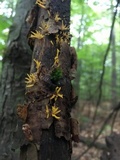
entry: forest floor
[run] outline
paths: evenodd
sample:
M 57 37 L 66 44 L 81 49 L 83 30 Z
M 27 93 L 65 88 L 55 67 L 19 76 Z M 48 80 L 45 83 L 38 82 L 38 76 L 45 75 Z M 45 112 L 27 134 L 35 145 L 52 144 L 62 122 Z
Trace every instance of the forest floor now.
M 99 107 L 97 113 L 96 119 L 93 122 L 93 119 L 95 111 L 95 107 L 94 105 L 89 103 L 90 102 L 85 102 L 81 104 L 80 103 L 80 107 L 76 107 L 72 112 L 72 116 L 78 119 L 80 128 L 80 136 L 93 140 L 99 133 L 105 121 L 109 115 L 112 110 L 110 103 L 106 102 L 102 104 Z M 81 143 L 74 143 L 73 141 L 73 147 L 72 160 L 100 160 L 100 157 L 102 153 L 102 150 L 97 148 L 93 147 L 88 150 L 84 155 L 82 155 L 88 148 L 87 144 L 89 143 L 84 144 L 80 142 Z M 110 135 L 113 132 L 120 133 L 119 122 L 119 113 L 118 112 L 117 117 L 116 117 L 109 119 L 109 122 L 107 122 L 102 131 L 102 132 L 95 143 L 98 142 L 105 145 L 105 137 Z M 114 126 L 113 124 L 114 121 Z

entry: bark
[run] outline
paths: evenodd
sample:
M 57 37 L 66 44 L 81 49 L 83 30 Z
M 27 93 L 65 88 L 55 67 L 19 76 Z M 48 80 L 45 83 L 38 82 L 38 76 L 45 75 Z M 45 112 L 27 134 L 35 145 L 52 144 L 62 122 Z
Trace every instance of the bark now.
M 27 44 L 27 33 L 29 29 L 29 27 L 26 22 L 26 18 L 28 14 L 29 11 L 35 2 L 35 0 L 19 0 L 16 9 L 16 14 L 14 18 L 13 25 L 11 26 L 9 35 L 7 48 L 4 55 L 3 62 L 1 81 L 0 100 L 0 153 L 0 160 L 12 160 L 17 159 L 16 155 L 12 150 L 16 149 L 17 146 L 19 146 L 19 143 L 22 136 L 21 130 L 19 130 L 19 135 L 15 139 L 14 135 L 16 131 L 17 124 L 22 122 L 18 121 L 17 122 L 16 111 L 16 105 L 24 101 L 25 88 L 25 84 L 24 80 L 27 72 L 28 73 L 29 72 L 31 60 L 31 51 L 28 45 Z M 13 141 L 16 141 L 16 145 L 12 148 Z
M 31 72 L 26 79 L 26 93 L 27 103 L 22 106 L 18 106 L 18 113 L 25 123 L 22 128 L 26 138 L 26 142 L 21 148 L 21 153 L 20 160 L 47 160 L 45 159 L 53 160 L 71 160 L 71 139 L 78 141 L 78 125 L 77 121 L 71 118 L 70 113 L 72 107 L 75 103 L 76 98 L 73 93 L 73 89 L 70 80 L 74 78 L 74 73 L 76 69 L 76 54 L 74 48 L 69 46 L 70 40 L 69 28 L 70 18 L 70 0 L 61 1 L 59 0 L 50 0 L 48 1 L 43 1 L 46 3 L 41 2 L 38 9 L 35 5 L 34 11 L 31 12 L 31 17 L 33 17 L 33 14 L 36 10 L 38 14 L 33 18 L 31 30 L 34 29 L 32 33 L 30 32 L 30 38 L 29 43 L 33 49 L 33 59 L 31 68 Z M 37 18 L 37 28 L 34 27 L 34 22 Z M 36 36 L 34 35 L 39 32 L 42 37 L 37 37 L 38 33 Z M 24 111 L 22 110 L 26 110 L 26 114 L 20 114 Z

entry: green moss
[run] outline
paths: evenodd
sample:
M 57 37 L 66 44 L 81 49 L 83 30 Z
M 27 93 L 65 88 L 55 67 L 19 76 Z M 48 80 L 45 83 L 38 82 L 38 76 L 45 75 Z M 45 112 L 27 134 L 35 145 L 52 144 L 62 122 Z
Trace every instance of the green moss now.
M 59 68 L 56 68 L 52 71 L 51 76 L 51 81 L 54 82 L 58 82 L 62 77 L 63 76 L 61 68 L 57 67 Z

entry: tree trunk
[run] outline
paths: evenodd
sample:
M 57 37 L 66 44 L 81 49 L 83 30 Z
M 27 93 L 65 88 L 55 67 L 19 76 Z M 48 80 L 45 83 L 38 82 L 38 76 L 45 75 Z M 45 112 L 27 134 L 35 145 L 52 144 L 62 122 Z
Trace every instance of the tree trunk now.
M 73 93 L 71 82 L 74 76 L 73 76 L 76 69 L 76 54 L 74 48 L 69 46 L 70 42 L 69 26 L 70 22 L 70 0 L 56 0 L 42 1 L 38 0 L 37 3 L 39 8 L 35 7 L 33 13 L 36 10 L 38 14 L 36 17 L 37 21 L 37 27 L 34 27 L 33 19 L 32 24 L 32 29 L 29 36 L 29 43 L 33 49 L 33 59 L 31 68 L 31 72 L 26 78 L 26 92 L 27 104 L 22 105 L 18 107 L 18 113 L 25 123 L 22 128 L 26 138 L 26 142 L 21 148 L 21 160 L 61 160 L 71 160 L 71 141 L 72 137 L 75 141 L 78 141 L 78 126 L 77 121 L 72 119 L 70 115 L 71 108 L 75 103 L 76 98 Z M 21 114 L 23 110 L 26 110 L 26 114 Z M 31 13 L 31 17 L 33 17 L 32 12 Z
M 8 40 L 8 45 L 4 55 L 3 62 L 1 81 L 0 102 L 0 155 L 0 160 L 12 160 L 17 159 L 16 155 L 11 151 L 12 147 L 13 140 L 17 142 L 16 146 L 18 144 L 17 140 L 19 141 L 21 137 L 21 133 L 22 131 L 23 130 L 19 131 L 19 135 L 20 136 L 15 139 L 13 139 L 14 134 L 18 122 L 21 123 L 20 121 L 17 121 L 16 112 L 16 105 L 24 101 L 25 88 L 25 84 L 24 80 L 27 72 L 28 73 L 29 72 L 32 54 L 30 49 L 28 45 L 27 44 L 27 33 L 29 29 L 29 28 L 26 22 L 26 18 L 28 14 L 29 11 L 35 2 L 35 0 L 19 0 L 16 9 L 16 14 L 14 18 L 13 25 L 11 26 L 9 35 Z
M 116 83 L 117 81 L 116 66 L 116 57 L 115 42 L 115 33 L 113 29 L 112 38 L 112 75 L 111 73 L 112 87 L 111 91 L 112 99 L 111 97 L 112 101 L 112 104 L 114 107 L 117 103 L 117 91 L 116 93 L 117 85 Z

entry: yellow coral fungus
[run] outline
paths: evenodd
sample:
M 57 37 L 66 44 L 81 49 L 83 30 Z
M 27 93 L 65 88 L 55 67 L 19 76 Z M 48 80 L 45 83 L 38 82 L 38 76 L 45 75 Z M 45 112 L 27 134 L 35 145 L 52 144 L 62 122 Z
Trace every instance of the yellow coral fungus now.
M 39 28 L 45 33 L 47 33 L 50 26 L 48 23 L 43 21 L 41 24 L 41 26 Z
M 70 39 L 70 33 L 63 33 L 63 38 L 65 42 L 68 42 Z
M 57 108 L 59 107 L 53 106 L 52 107 L 52 117 L 57 118 L 55 119 L 59 119 L 61 118 L 58 116 L 56 115 L 62 111 Z
M 63 22 L 62 20 L 61 29 L 62 31 L 69 30 L 69 26 L 68 28 Z
M 61 36 L 60 39 L 60 43 L 65 42 L 63 38 L 63 36 Z
M 49 10 L 47 10 L 47 11 L 50 18 L 51 14 Z
M 60 43 L 60 39 L 58 34 L 54 37 L 56 38 L 56 42 L 57 44 Z
M 48 105 L 46 105 L 46 118 L 49 118 L 50 115 Z
M 54 63 L 53 66 L 57 66 L 58 68 L 59 64 L 59 49 L 57 49 L 57 53 L 54 59 Z
M 54 99 L 55 101 L 59 98 L 57 97 L 63 98 L 63 94 L 60 94 L 61 87 L 57 87 L 55 88 L 55 92 L 50 98 L 50 100 Z
M 35 75 L 36 74 L 30 73 L 32 74 L 27 74 L 27 77 L 25 79 L 26 87 L 29 88 L 33 86 L 34 86 L 35 82 L 36 84 L 37 79 Z
M 62 44 L 60 43 L 64 42 L 64 37 L 62 36 L 59 37 L 57 34 L 56 37 L 55 36 L 56 39 L 56 43 L 58 44 Z
M 33 38 L 40 39 L 44 38 L 44 35 L 40 33 L 40 32 L 36 30 L 36 32 L 31 32 L 30 38 Z
M 55 22 L 57 22 L 61 20 L 61 19 L 59 15 L 59 13 L 56 13 L 54 18 Z
M 46 0 L 37 0 L 36 3 L 37 4 L 42 8 L 46 9 L 45 4 L 46 4 Z
M 54 47 L 54 44 L 52 40 L 50 42 Z
M 40 67 L 41 65 L 41 62 L 38 61 L 34 59 L 33 59 L 36 65 L 37 72 Z
M 57 114 L 61 112 L 62 111 L 57 108 L 59 107 L 53 106 L 52 107 L 52 112 L 49 111 L 48 105 L 46 105 L 46 118 L 49 118 L 51 116 L 57 119 L 61 119 L 60 118 Z M 51 113 L 51 114 L 50 115 L 50 113 Z

